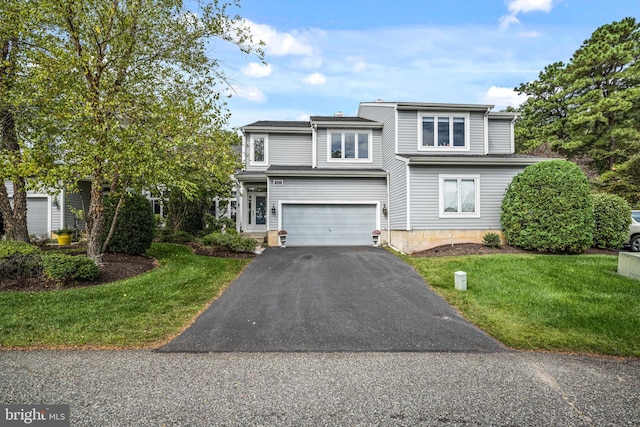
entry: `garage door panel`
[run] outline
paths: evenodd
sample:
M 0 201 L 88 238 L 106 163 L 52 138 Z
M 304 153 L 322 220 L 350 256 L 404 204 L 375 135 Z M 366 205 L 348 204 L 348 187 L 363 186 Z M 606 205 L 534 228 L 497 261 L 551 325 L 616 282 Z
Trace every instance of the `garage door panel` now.
M 283 228 L 288 231 L 287 240 L 287 245 L 294 246 L 333 245 L 371 245 L 371 232 L 376 226 L 376 205 L 292 205 L 284 204 L 283 209 Z
M 27 222 L 29 234 L 42 235 L 46 235 L 48 232 L 48 198 L 27 198 Z

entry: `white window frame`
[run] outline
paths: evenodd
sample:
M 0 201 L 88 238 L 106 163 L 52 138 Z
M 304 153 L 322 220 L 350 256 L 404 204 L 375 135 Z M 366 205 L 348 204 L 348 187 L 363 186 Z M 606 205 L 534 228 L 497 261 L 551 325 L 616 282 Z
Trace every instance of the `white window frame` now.
M 250 149 L 250 165 L 268 165 L 268 134 L 251 134 L 249 139 Z M 255 150 L 254 139 L 263 137 L 264 141 L 264 161 L 255 161 Z
M 448 112 L 442 113 L 422 112 L 418 114 L 418 136 L 417 147 L 418 151 L 470 151 L 470 113 L 462 113 Z M 459 147 L 453 146 L 453 118 L 464 118 L 465 123 L 465 138 L 463 147 Z M 437 146 L 438 138 L 438 118 L 449 118 L 450 140 L 450 146 Z M 433 117 L 434 121 L 434 146 L 423 146 L 423 119 L 426 117 Z
M 444 175 L 439 175 L 439 218 L 480 218 L 480 175 Z M 460 182 L 463 180 L 474 180 L 475 186 L 475 212 L 444 212 L 444 184 L 445 180 L 457 180 L 458 184 L 458 209 L 460 209 L 461 204 Z
M 327 162 L 346 163 L 373 163 L 373 132 L 370 130 L 342 130 L 336 129 L 336 130 L 327 130 Z M 342 154 L 344 155 L 345 133 L 352 133 L 356 135 L 355 146 L 356 158 L 332 158 L 332 150 L 331 152 L 332 138 L 332 134 L 341 134 Z M 358 150 L 358 141 L 357 134 L 366 134 L 368 138 L 368 158 L 357 158 Z

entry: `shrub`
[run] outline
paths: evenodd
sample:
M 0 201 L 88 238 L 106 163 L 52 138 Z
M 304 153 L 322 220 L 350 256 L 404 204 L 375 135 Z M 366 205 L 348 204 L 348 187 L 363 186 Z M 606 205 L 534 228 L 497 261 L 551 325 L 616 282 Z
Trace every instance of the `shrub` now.
M 96 280 L 100 275 L 99 267 L 90 259 L 85 256 L 76 256 L 54 253 L 44 257 L 44 270 L 47 277 L 63 284 L 69 284 L 78 281 Z
M 629 233 L 629 227 L 631 223 L 631 209 L 626 200 L 616 195 L 603 193 L 599 194 L 593 194 L 594 208 L 594 229 L 593 246 L 597 248 L 621 248 L 628 241 Z
M 41 249 L 35 246 L 25 242 L 9 241 L 0 240 L 0 258 L 8 258 L 14 254 L 31 255 L 37 255 L 41 253 Z
M 194 240 L 194 236 L 187 232 L 182 230 L 178 230 L 171 235 L 169 241 L 173 243 L 186 243 L 190 242 Z
M 209 233 L 223 230 L 228 233 L 237 233 L 236 226 L 236 222 L 229 218 L 225 217 L 216 218 L 214 215 L 208 213 L 204 215 L 205 227 Z
M 529 250 L 552 253 L 580 253 L 592 246 L 593 236 L 593 202 L 587 178 L 576 164 L 563 160 L 553 160 L 539 163 L 528 167 L 514 178 L 508 187 L 502 202 L 501 220 L 506 241 L 511 245 Z
M 194 236 L 184 231 L 180 230 L 175 232 L 172 229 L 166 228 L 160 231 L 156 240 L 160 242 L 177 243 L 186 243 L 194 241 Z
M 40 248 L 27 243 L 12 241 L 0 241 L 0 278 L 9 279 L 23 279 L 40 276 L 43 270 L 43 263 Z
M 107 252 L 121 253 L 133 255 L 144 255 L 147 249 L 149 249 L 155 236 L 155 219 L 152 206 L 149 200 L 144 196 L 138 194 L 128 193 L 125 197 L 117 219 L 115 229 L 107 248 Z M 105 229 L 102 240 L 106 239 L 111 224 L 113 220 L 115 209 L 119 200 L 119 196 L 105 197 Z
M 499 234 L 491 232 L 487 233 L 483 236 L 483 244 L 491 248 L 501 248 L 502 246 L 502 242 Z
M 256 240 L 252 238 L 246 238 L 234 233 L 224 233 L 214 232 L 203 237 L 202 241 L 204 245 L 213 247 L 217 249 L 238 252 L 253 252 L 258 244 Z

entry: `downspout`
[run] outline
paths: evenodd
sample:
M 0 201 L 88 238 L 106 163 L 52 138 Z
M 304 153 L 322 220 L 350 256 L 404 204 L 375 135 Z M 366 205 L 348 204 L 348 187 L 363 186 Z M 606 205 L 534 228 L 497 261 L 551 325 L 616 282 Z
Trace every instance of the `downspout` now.
M 510 123 L 510 136 L 511 150 L 511 154 L 515 154 L 515 129 L 514 131 L 515 122 L 517 121 L 518 117 L 516 114 Z
M 317 125 L 315 124 L 311 124 L 312 134 L 312 167 L 313 169 L 317 168 Z
M 61 191 L 60 196 L 60 208 L 61 212 L 60 223 L 60 229 L 67 228 L 65 222 L 65 215 L 66 197 L 64 187 Z M 75 229 L 75 225 L 74 223 L 74 227 Z
M 390 233 L 390 215 L 391 211 L 390 198 L 390 174 L 387 170 L 387 179 L 386 177 L 387 183 L 387 213 L 386 217 L 387 221 L 387 245 L 392 246 L 391 242 Z
M 236 231 L 241 234 L 242 230 L 242 225 L 244 221 L 244 206 L 245 200 L 244 195 L 245 191 L 244 190 L 244 185 L 242 181 L 238 181 L 239 184 L 238 189 L 236 196 L 236 200 L 238 201 L 236 208 L 237 208 L 236 217 L 237 218 L 236 225 Z
M 488 116 L 491 110 L 490 106 L 485 113 L 484 116 L 484 154 L 487 155 L 489 154 L 489 139 L 488 120 Z
M 241 160 L 243 167 L 244 167 L 246 160 L 246 154 L 245 156 L 246 150 L 246 135 L 245 131 L 241 129 L 242 136 L 241 153 Z

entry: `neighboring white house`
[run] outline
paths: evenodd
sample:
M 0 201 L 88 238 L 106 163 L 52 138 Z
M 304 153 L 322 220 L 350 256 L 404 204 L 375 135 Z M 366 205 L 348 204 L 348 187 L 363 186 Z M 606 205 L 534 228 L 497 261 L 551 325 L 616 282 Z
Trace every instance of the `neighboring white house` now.
M 278 245 L 277 231 L 287 230 L 287 245 L 371 245 L 373 230 L 382 230 L 380 241 L 408 253 L 448 243 L 480 242 L 487 231 L 501 231 L 500 210 L 503 195 L 512 178 L 526 167 L 545 159 L 514 154 L 514 113 L 492 113 L 493 105 L 392 102 L 361 102 L 357 116 L 312 116 L 309 121 L 258 121 L 241 128 L 243 135 L 242 159 L 244 167 L 236 176 L 239 183 L 238 227 L 241 232 L 266 233 L 270 245 Z

